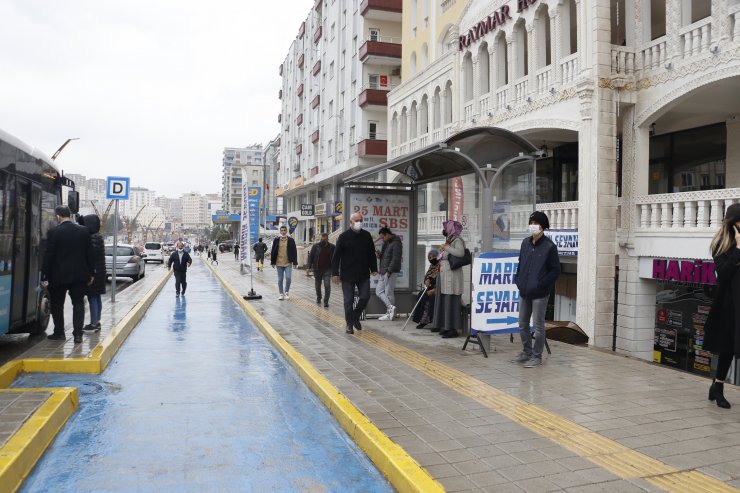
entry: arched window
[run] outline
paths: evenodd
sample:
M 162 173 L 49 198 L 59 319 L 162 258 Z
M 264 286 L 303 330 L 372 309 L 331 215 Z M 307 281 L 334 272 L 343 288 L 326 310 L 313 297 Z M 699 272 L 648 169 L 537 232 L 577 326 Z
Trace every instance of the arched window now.
M 443 109 L 443 121 L 444 125 L 452 123 L 452 96 L 453 98 L 452 89 L 452 81 L 447 81 L 445 88 L 445 106 Z
M 427 43 L 422 44 L 421 53 L 421 59 L 419 69 L 422 70 L 428 65 L 428 47 Z
M 420 105 L 418 126 L 419 130 L 419 135 L 423 135 L 429 133 L 429 126 L 428 103 L 428 96 L 424 94 Z
M 577 8 L 575 0 L 569 0 L 565 3 L 568 7 L 566 14 L 564 18 L 567 22 L 567 28 L 563 30 L 565 35 L 568 36 L 565 53 L 572 54 L 577 52 Z
M 472 100 L 474 96 L 473 91 L 473 69 L 472 54 L 468 52 L 463 59 L 463 78 L 464 90 L 463 94 L 465 103 Z
M 442 34 L 438 40 L 438 51 L 437 49 L 438 56 L 443 54 L 449 51 L 450 47 L 449 40 L 450 33 L 453 26 L 448 26 L 447 29 L 442 30 Z
M 409 136 L 412 140 L 418 137 L 418 132 L 417 117 L 418 119 L 417 110 L 417 104 L 415 100 L 411 106 L 409 117 L 410 121 Z
M 535 29 L 537 46 L 536 47 L 536 68 L 542 68 L 551 65 L 551 29 L 549 12 L 547 4 L 543 4 L 538 10 L 535 20 Z
M 496 44 L 496 87 L 503 87 L 509 83 L 508 64 L 508 47 L 505 36 L 502 31 L 497 37 L 495 42 Z
M 417 64 L 417 57 L 415 52 L 412 52 L 410 58 L 410 66 L 409 71 L 410 71 L 409 75 L 412 76 L 416 74 Z
M 402 143 L 407 142 L 408 138 L 407 132 L 408 130 L 408 118 L 407 109 L 405 106 L 402 110 L 400 120 L 400 142 Z
M 441 115 L 442 111 L 441 104 L 441 96 L 440 98 L 441 89 L 438 87 L 435 88 L 433 99 L 433 114 L 432 123 L 433 129 L 438 129 L 441 125 Z
M 528 75 L 528 51 L 527 34 L 524 21 L 520 19 L 515 26 L 513 32 L 513 47 L 515 51 L 515 71 L 514 78 L 517 79 Z
M 399 141 L 399 137 L 398 130 L 399 130 L 398 113 L 394 112 L 391 123 L 391 136 L 393 144 L 391 145 L 398 145 Z
M 478 53 L 479 84 L 480 92 L 482 94 L 486 94 L 490 92 L 490 61 L 488 49 L 488 44 L 484 42 L 480 47 Z

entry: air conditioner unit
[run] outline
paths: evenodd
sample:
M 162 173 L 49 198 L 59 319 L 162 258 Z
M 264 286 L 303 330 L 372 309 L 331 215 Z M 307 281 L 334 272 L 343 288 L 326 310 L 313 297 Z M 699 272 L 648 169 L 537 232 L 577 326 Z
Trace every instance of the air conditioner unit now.
M 396 68 L 391 70 L 391 76 L 400 76 L 401 74 L 401 70 L 400 68 Z

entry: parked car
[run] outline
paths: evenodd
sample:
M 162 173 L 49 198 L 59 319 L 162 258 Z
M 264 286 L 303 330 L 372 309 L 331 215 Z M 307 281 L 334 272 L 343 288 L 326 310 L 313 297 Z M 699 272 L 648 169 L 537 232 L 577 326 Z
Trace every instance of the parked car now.
M 129 277 L 135 282 L 145 276 L 145 264 L 144 259 L 133 245 L 119 244 L 116 251 L 116 277 Z M 109 275 L 113 272 L 112 266 L 114 247 L 113 245 L 105 245 L 105 252 L 106 268 Z
M 147 242 L 144 246 L 144 252 L 146 255 L 145 259 L 145 263 L 152 262 L 156 262 L 163 263 L 164 261 L 163 247 L 161 243 L 155 242 Z
M 220 253 L 231 252 L 233 249 L 235 242 L 234 240 L 225 240 L 219 244 L 219 251 Z

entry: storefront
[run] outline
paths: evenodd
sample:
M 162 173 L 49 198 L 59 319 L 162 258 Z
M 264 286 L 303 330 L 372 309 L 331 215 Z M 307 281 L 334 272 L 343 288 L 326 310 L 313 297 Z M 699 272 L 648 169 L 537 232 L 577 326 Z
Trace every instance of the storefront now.
M 335 204 L 334 202 L 324 202 L 315 205 L 314 212 L 316 220 L 316 230 L 317 236 L 324 233 L 331 234 L 337 227 L 335 224 L 335 218 L 339 218 L 336 212 L 336 206 L 340 204 L 340 203 Z
M 640 277 L 656 280 L 655 326 L 653 362 L 704 376 L 710 375 L 713 354 L 703 349 L 704 327 L 711 305 L 716 282 L 713 262 L 706 260 L 659 258 L 640 258 Z

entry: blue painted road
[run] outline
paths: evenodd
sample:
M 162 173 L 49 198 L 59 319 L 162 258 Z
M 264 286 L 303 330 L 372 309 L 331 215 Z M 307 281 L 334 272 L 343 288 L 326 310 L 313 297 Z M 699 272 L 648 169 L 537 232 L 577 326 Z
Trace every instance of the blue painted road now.
M 76 386 L 80 389 L 80 406 L 24 484 L 23 492 L 332 492 L 391 492 L 392 488 L 268 341 L 261 335 L 209 271 L 199 263 L 189 271 L 187 297 L 175 298 L 173 279 L 160 294 L 108 369 L 101 375 L 29 375 L 16 382 L 15 387 Z

